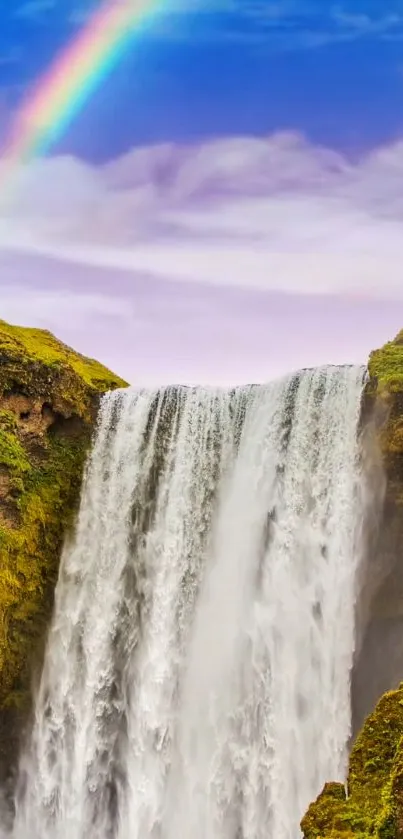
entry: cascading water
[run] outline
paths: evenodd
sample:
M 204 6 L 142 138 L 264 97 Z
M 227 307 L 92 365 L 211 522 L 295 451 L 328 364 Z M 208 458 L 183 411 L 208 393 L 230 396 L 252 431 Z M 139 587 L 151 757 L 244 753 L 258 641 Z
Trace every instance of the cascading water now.
M 350 725 L 350 674 L 353 658 L 357 573 L 363 554 L 363 487 L 358 429 L 364 369 L 345 367 L 307 371 L 273 384 L 223 391 L 177 387 L 152 392 L 132 390 L 106 395 L 101 406 L 99 425 L 84 484 L 74 543 L 65 547 L 31 736 L 21 759 L 13 834 L 16 839 L 297 839 L 301 817 L 326 780 L 344 777 Z

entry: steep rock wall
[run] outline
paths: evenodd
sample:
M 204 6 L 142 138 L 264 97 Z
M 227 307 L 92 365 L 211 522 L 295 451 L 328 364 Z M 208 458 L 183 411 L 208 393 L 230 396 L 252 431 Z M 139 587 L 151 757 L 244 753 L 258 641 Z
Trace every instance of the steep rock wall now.
M 362 725 L 364 718 L 372 709 L 383 692 L 397 686 L 403 677 L 403 330 L 395 339 L 382 348 L 373 352 L 369 360 L 370 379 L 366 389 L 364 404 L 364 421 L 367 415 L 375 427 L 375 432 L 380 448 L 386 479 L 386 491 L 381 525 L 376 541 L 373 545 L 372 560 L 380 576 L 380 584 L 371 605 L 369 622 L 353 675 L 353 706 L 355 730 Z M 369 566 L 368 577 L 372 573 Z
M 316 802 L 312 803 L 301 824 L 305 839 L 338 839 L 351 837 L 387 839 L 403 839 L 403 683 L 403 541 L 403 330 L 395 339 L 371 354 L 369 361 L 369 381 L 366 387 L 363 404 L 363 424 L 369 423 L 379 446 L 385 477 L 385 496 L 379 529 L 373 539 L 365 573 L 371 589 L 371 575 L 375 575 L 365 634 L 358 650 L 352 678 L 353 732 L 357 736 L 351 752 L 347 788 L 343 784 L 328 782 Z
M 375 710 L 367 719 L 352 749 L 350 760 L 347 789 L 340 783 L 327 783 L 316 801 L 312 803 L 301 823 L 304 839 L 325 839 L 354 839 L 399 839 L 403 834 L 403 684 L 397 690 L 386 693 L 379 702 Z
M 124 382 L 101 365 L 76 353 L 45 331 L 11 326 L 0 320 L 0 779 L 9 773 L 18 737 L 29 705 L 30 684 L 36 661 L 39 666 L 45 630 L 50 616 L 62 542 L 68 530 L 78 500 L 85 457 L 90 441 L 100 394 L 113 388 L 125 386 Z

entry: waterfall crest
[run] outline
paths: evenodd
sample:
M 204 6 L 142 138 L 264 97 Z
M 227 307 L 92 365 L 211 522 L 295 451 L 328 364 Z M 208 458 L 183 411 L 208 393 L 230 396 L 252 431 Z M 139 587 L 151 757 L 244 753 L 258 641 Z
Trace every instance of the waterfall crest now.
M 350 726 L 350 678 L 354 649 L 357 572 L 363 557 L 362 521 L 365 498 L 358 429 L 365 370 L 353 367 L 332 367 L 303 372 L 272 384 L 224 391 L 177 387 L 155 391 L 131 390 L 108 394 L 102 402 L 97 432 L 86 473 L 74 541 L 64 548 L 43 671 L 36 699 L 32 733 L 21 758 L 13 836 L 22 839 L 297 839 L 301 815 L 327 779 L 344 779 Z

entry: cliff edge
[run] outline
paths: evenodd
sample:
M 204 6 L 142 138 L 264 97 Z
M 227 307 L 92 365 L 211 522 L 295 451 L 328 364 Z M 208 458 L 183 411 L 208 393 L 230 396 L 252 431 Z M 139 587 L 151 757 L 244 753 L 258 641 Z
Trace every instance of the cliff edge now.
M 78 501 L 85 456 L 89 445 L 101 394 L 112 389 L 126 386 L 125 382 L 95 361 L 79 355 L 46 331 L 11 326 L 0 320 L 0 776 L 8 771 L 15 739 L 29 704 L 29 686 L 35 659 L 40 661 L 42 641 L 50 615 L 61 547 Z
M 377 567 L 382 573 L 371 604 L 365 636 L 354 667 L 352 689 L 354 730 L 361 729 L 356 737 L 350 756 L 347 784 L 328 782 L 316 801 L 311 804 L 301 823 L 304 839 L 393 839 L 403 839 L 403 682 L 403 495 L 403 330 L 395 339 L 371 354 L 368 365 L 369 379 L 365 389 L 363 404 L 363 422 L 370 421 L 374 428 L 382 459 L 386 481 L 386 491 L 378 538 L 373 546 Z

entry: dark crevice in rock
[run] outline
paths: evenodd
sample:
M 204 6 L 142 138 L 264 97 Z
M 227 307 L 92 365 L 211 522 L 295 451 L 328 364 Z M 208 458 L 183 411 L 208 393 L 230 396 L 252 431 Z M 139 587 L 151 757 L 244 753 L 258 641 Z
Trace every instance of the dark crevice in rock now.
M 45 403 L 42 409 L 43 415 L 49 419 L 50 417 L 50 412 L 52 412 L 52 421 L 48 428 L 48 433 L 56 437 L 72 438 L 79 437 L 83 432 L 85 428 L 85 424 L 79 416 L 73 415 L 70 417 L 66 417 L 62 414 L 58 412 L 54 412 L 49 404 Z

